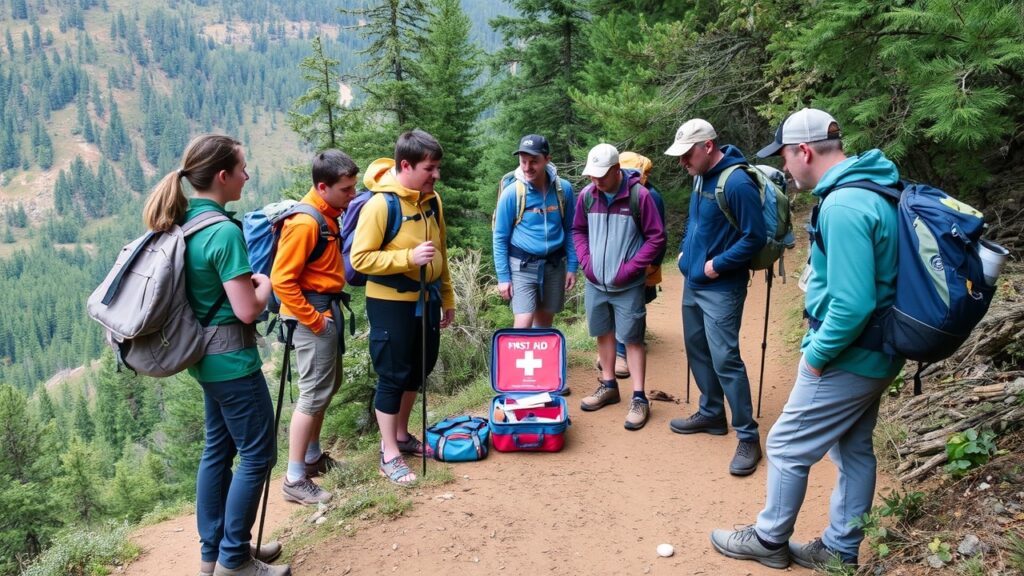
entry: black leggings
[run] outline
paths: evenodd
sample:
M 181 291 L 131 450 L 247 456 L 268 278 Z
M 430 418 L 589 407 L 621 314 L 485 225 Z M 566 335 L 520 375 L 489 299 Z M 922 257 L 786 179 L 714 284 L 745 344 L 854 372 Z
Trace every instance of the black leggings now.
M 366 311 L 370 326 L 369 350 L 377 377 L 374 407 L 385 414 L 398 414 L 403 393 L 418 390 L 424 382 L 421 373 L 422 356 L 426 353 L 426 375 L 432 372 L 438 357 L 440 337 L 439 327 L 440 317 L 440 301 L 427 302 L 427 312 L 428 324 L 425 344 L 422 339 L 422 319 L 416 316 L 417 303 L 366 298 Z

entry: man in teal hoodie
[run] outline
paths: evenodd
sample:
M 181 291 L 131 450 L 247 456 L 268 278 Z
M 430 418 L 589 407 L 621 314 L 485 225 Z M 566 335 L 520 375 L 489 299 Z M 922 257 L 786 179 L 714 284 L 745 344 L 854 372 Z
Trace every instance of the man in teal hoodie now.
M 797 378 L 782 415 L 771 430 L 766 443 L 768 467 L 766 504 L 754 525 L 737 531 L 715 530 L 710 537 L 715 549 L 728 557 L 753 560 L 774 568 L 785 569 L 791 561 L 811 569 L 835 559 L 854 566 L 864 533 L 849 522 L 870 510 L 875 488 L 876 462 L 871 443 L 881 396 L 902 367 L 904 359 L 861 347 L 860 337 L 875 311 L 893 305 L 897 264 L 897 207 L 875 192 L 855 187 L 832 190 L 836 185 L 866 180 L 891 187 L 899 178 L 896 166 L 877 149 L 850 158 L 844 154 L 838 125 L 832 116 L 820 110 L 806 108 L 789 116 L 776 132 L 775 141 L 757 153 L 762 157 L 781 155 L 785 168 L 799 189 L 810 189 L 819 198 L 817 226 L 825 251 L 812 241 L 805 304 L 812 328 L 803 337 Z M 829 523 L 822 536 L 807 543 L 789 541 L 806 492 L 809 469 L 827 453 L 838 468 L 838 478 L 831 497 Z
M 733 145 L 718 146 L 716 129 L 705 120 L 697 118 L 683 123 L 677 131 L 674 142 L 664 154 L 678 157 L 678 162 L 694 179 L 686 231 L 680 248 L 679 267 L 685 278 L 682 306 L 683 328 L 687 362 L 701 393 L 698 410 L 689 417 L 671 419 L 670 430 L 681 434 L 704 433 L 723 435 L 727 433 L 726 404 L 727 399 L 738 443 L 728 471 L 733 475 L 746 476 L 753 473 L 762 457 L 758 425 L 753 414 L 749 381 L 739 348 L 739 334 L 752 257 L 764 246 L 767 237 L 759 190 L 750 176 L 740 167 L 748 164 L 742 152 Z M 724 180 L 723 189 L 726 203 L 735 218 L 736 227 L 727 219 L 716 198 L 715 192 L 720 180 Z

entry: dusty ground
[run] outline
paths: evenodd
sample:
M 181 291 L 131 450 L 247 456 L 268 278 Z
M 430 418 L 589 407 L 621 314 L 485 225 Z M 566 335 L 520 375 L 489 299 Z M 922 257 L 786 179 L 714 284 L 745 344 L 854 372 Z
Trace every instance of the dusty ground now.
M 751 523 L 764 502 L 765 463 L 749 478 L 734 478 L 726 472 L 736 444 L 735 436 L 677 435 L 668 430 L 668 420 L 695 411 L 698 394 L 694 385 L 690 405 L 654 402 L 651 420 L 643 430 L 632 432 L 623 429 L 626 402 L 586 414 L 578 409 L 579 401 L 596 383 L 593 369 L 577 368 L 569 372 L 571 425 L 565 449 L 558 454 L 496 453 L 481 462 L 453 465 L 456 482 L 434 489 L 409 492 L 415 503 L 411 511 L 394 521 L 356 522 L 352 535 L 339 534 L 311 549 L 289 550 L 295 574 L 643 574 L 763 575 L 781 573 L 754 563 L 726 559 L 713 550 L 707 537 L 711 529 Z M 682 351 L 680 313 L 681 277 L 671 272 L 666 275 L 663 294 L 650 306 L 648 317 L 650 339 L 647 386 L 684 398 L 686 366 Z M 142 529 L 134 538 L 145 552 L 123 572 L 135 576 L 194 574 L 198 563 L 198 546 L 193 515 Z M 761 423 L 762 440 L 782 409 L 794 376 L 797 351 L 782 344 L 782 312 L 801 297 L 794 280 L 773 287 Z M 818 535 L 825 525 L 834 468 L 825 462 L 813 469 L 809 489 L 794 539 L 807 540 Z M 765 295 L 763 276 L 757 277 L 751 287 L 746 304 L 741 346 L 756 395 Z M 295 508 L 280 499 L 277 485 L 272 490 L 268 526 L 271 531 L 284 527 Z M 654 549 L 662 542 L 675 546 L 675 556 L 660 559 Z M 811 573 L 795 565 L 790 570 L 800 574 Z

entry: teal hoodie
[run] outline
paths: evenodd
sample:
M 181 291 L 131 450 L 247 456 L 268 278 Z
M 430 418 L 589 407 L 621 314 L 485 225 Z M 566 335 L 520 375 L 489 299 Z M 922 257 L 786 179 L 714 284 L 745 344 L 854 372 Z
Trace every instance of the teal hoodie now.
M 829 193 L 821 203 L 818 222 L 827 256 L 812 241 L 810 260 L 811 272 L 807 288 L 805 307 L 809 314 L 822 322 L 818 330 L 809 330 L 803 339 L 801 349 L 807 362 L 816 369 L 835 368 L 870 378 L 892 378 L 902 369 L 904 359 L 850 345 L 860 336 L 874 310 L 893 305 L 897 264 L 897 212 L 894 206 L 876 192 L 855 188 L 846 188 Z M 900 179 L 896 166 L 877 149 L 847 159 L 828 169 L 812 192 L 820 198 L 835 185 L 858 180 L 870 180 L 882 185 L 893 185 Z

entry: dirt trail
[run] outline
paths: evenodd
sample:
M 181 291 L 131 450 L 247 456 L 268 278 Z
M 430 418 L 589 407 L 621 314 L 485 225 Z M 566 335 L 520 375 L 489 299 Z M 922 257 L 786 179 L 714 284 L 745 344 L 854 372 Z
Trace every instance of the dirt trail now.
M 450 485 L 408 493 L 416 503 L 411 511 L 394 521 L 355 522 L 350 536 L 339 527 L 337 535 L 310 549 L 290 550 L 294 574 L 569 574 L 780 574 L 759 564 L 726 559 L 713 550 L 707 537 L 711 529 L 751 523 L 764 502 L 765 461 L 750 478 L 734 478 L 726 471 L 736 445 L 735 436 L 677 435 L 668 430 L 669 419 L 694 412 L 699 393 L 693 385 L 690 405 L 653 402 L 651 420 L 643 430 L 632 432 L 623 429 L 626 402 L 589 413 L 579 411 L 579 401 L 596 383 L 593 369 L 577 368 L 569 372 L 571 425 L 564 451 L 555 454 L 497 453 L 480 462 L 452 465 L 456 481 Z M 684 398 L 686 383 L 680 319 L 681 277 L 672 270 L 666 274 L 663 294 L 649 307 L 648 389 L 659 389 Z M 138 576 L 195 573 L 199 554 L 193 515 L 142 529 L 134 539 L 145 552 L 122 573 Z M 786 347 L 781 336 L 783 311 L 801 295 L 793 280 L 773 286 L 761 424 L 762 440 L 782 409 L 795 375 L 797 351 Z M 804 540 L 816 537 L 824 527 L 835 468 L 827 463 L 813 468 L 808 493 L 794 538 Z M 749 290 L 740 340 L 756 396 L 766 287 L 760 275 Z M 278 486 L 272 488 L 268 526 L 271 532 L 285 525 L 295 508 L 280 500 Z M 659 559 L 654 549 L 662 542 L 675 546 L 675 556 Z M 811 573 L 793 564 L 792 572 Z

